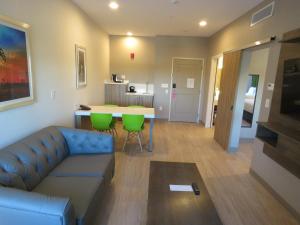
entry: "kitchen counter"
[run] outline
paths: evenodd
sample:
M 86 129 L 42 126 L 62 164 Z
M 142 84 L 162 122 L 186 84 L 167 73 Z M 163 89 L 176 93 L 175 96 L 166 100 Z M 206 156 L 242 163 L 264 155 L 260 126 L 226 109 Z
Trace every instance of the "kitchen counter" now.
M 128 83 L 121 83 L 105 82 L 105 104 L 112 104 L 120 106 L 139 105 L 147 107 L 153 107 L 154 96 L 153 91 L 146 92 L 146 90 L 138 90 L 138 91 L 134 93 L 128 91 Z
M 125 95 L 138 96 L 154 96 L 154 93 L 148 93 L 134 92 L 126 92 Z
M 105 81 L 104 84 L 108 84 L 117 85 L 128 85 L 129 83 L 129 81 L 124 81 L 123 83 L 119 83 L 110 81 Z

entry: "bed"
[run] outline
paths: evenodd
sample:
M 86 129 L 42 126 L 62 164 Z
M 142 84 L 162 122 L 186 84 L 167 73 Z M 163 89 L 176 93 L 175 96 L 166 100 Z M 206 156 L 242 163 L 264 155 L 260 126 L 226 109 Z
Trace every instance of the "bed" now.
M 252 87 L 251 86 L 245 96 L 244 104 L 243 115 L 243 120 L 247 122 L 252 124 L 253 115 L 254 111 L 255 99 L 256 92 L 256 88 Z

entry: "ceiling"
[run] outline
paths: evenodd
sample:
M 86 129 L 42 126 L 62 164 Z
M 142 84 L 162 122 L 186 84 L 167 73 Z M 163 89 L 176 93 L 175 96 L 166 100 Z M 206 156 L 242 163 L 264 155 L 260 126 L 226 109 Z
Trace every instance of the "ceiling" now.
M 172 35 L 170 36 L 197 36 L 208 37 L 210 36 L 248 11 L 263 1 L 263 0 L 116 0 L 120 6 L 118 10 L 114 11 L 108 7 L 110 0 L 72 0 L 81 8 L 107 32 L 112 35 L 124 35 L 130 30 L 134 35 L 141 36 Z M 205 28 L 200 28 L 198 24 L 202 19 L 207 20 L 208 24 Z M 172 2 L 178 2 L 175 4 Z

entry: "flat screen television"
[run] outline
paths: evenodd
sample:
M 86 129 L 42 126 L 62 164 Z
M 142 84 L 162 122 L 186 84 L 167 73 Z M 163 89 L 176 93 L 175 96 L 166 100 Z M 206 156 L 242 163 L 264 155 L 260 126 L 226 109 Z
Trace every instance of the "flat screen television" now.
M 289 59 L 284 61 L 284 68 L 283 81 L 282 88 L 281 109 L 281 113 L 289 116 L 295 119 L 300 120 L 300 58 L 297 58 L 293 59 Z

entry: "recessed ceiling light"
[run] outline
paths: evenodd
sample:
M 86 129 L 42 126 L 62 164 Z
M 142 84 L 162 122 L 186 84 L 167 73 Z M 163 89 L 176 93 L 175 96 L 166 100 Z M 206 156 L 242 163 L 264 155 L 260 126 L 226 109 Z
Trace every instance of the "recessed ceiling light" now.
M 262 43 L 260 41 L 256 41 L 255 44 L 256 45 L 260 45 Z
M 118 9 L 119 8 L 119 4 L 117 2 L 113 1 L 109 3 L 109 7 L 114 10 Z
M 202 28 L 203 27 L 207 26 L 207 21 L 203 20 L 199 22 L 199 24 Z
M 131 32 L 127 32 L 127 36 L 132 36 L 134 34 Z

